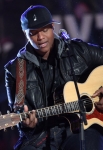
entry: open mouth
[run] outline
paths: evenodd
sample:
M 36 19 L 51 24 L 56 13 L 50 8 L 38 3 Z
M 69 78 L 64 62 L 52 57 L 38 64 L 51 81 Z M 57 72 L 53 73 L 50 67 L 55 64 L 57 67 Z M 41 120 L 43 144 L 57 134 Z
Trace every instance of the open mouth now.
M 47 46 L 48 42 L 44 42 L 46 43 L 40 43 L 39 46 L 41 48 L 43 48 Z

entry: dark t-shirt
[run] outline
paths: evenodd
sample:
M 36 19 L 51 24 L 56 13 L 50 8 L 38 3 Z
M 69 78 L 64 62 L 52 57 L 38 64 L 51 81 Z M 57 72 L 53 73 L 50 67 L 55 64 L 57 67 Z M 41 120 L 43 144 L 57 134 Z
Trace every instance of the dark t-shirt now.
M 53 93 L 55 89 L 61 85 L 60 74 L 58 66 L 56 57 L 55 52 L 55 50 L 53 49 L 49 56 L 47 60 L 41 59 L 43 58 L 39 59 L 40 63 L 40 67 L 42 71 L 44 79 L 46 90 L 48 101 L 49 102 L 50 102 L 49 105 L 53 105 L 54 104 L 53 101 L 50 101 L 50 98 Z

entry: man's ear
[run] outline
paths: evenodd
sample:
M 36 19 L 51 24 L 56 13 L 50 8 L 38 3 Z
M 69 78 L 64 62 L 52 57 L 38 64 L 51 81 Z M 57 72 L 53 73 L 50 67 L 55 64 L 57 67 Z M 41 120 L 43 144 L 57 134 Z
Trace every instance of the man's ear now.
M 55 28 L 54 23 L 52 23 L 52 27 L 54 31 Z

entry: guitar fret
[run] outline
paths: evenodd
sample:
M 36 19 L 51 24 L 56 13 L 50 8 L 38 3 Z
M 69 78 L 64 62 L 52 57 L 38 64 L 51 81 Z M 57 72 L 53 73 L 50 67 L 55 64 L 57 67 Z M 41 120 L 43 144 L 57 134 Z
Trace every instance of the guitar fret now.
M 50 114 L 49 108 L 47 106 L 46 111 L 48 117 Z
M 57 107 L 57 113 L 60 114 L 61 114 L 60 106 L 59 105 L 55 106 Z
M 56 114 L 55 112 L 56 115 L 60 114 L 59 110 L 59 106 L 58 108 L 59 105 L 55 105 L 55 110 Z
M 45 117 L 49 116 L 47 114 L 47 109 L 45 107 Z
M 58 114 L 61 114 L 62 113 L 60 105 L 57 106 Z
M 60 111 L 59 106 L 58 104 L 57 109 L 58 114 L 60 114 Z
M 49 111 L 50 109 L 50 116 L 54 115 L 53 114 L 52 111 L 52 107 L 50 107 Z
M 63 105 L 63 113 L 67 113 L 66 112 L 65 102 Z
M 65 112 L 66 114 L 68 112 L 67 105 L 68 104 L 64 104 Z
M 37 110 L 36 111 L 36 116 L 39 118 L 41 118 L 41 110 L 39 109 Z
M 60 115 L 61 112 L 60 107 L 60 103 L 58 106 L 58 112 Z
M 48 116 L 51 116 L 51 107 L 49 108 L 48 106 Z
M 62 106 L 62 113 L 65 113 L 65 108 L 63 103 Z
M 50 107 L 50 111 L 48 112 L 50 112 L 50 116 L 52 116 L 52 107 Z
M 74 106 L 72 101 L 71 106 L 71 111 L 74 111 Z
M 68 112 L 72 111 L 71 110 L 70 103 L 67 103 Z
M 70 111 L 69 109 L 70 113 L 72 110 L 72 106 L 70 102 L 69 106 L 70 104 Z
M 59 105 L 60 114 L 62 114 L 62 104 Z
M 52 106 L 52 115 L 55 115 L 55 108 L 56 107 Z
M 79 106 L 77 101 L 75 101 L 75 110 L 79 110 Z
M 75 101 L 74 103 L 73 101 L 74 111 L 76 110 L 75 103 Z
M 68 105 L 70 105 L 70 111 L 72 111 L 72 102 Z
M 46 117 L 45 108 L 43 108 L 41 109 L 42 117 Z
M 49 107 L 46 107 L 46 109 L 47 117 L 51 115 L 50 112 Z
M 55 110 L 55 115 L 59 114 L 58 113 L 58 109 L 56 108 L 59 106 L 56 105 L 54 106 Z
M 72 102 L 72 111 L 75 111 L 75 104 L 76 103 Z
M 64 113 L 64 104 L 62 104 L 62 113 Z

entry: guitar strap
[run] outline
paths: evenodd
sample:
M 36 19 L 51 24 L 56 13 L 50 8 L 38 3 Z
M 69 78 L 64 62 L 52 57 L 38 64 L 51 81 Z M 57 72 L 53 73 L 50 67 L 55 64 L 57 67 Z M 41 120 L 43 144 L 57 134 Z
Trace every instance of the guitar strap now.
M 23 107 L 24 103 L 25 96 L 26 90 L 26 61 L 24 59 L 20 58 L 18 58 L 16 64 L 16 90 L 15 97 L 14 110 L 16 110 L 16 111 L 21 108 Z

